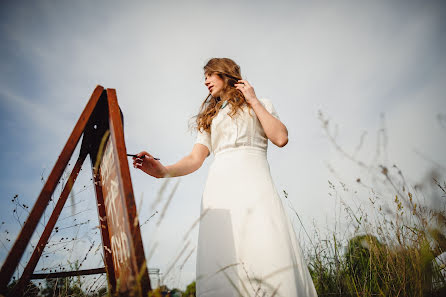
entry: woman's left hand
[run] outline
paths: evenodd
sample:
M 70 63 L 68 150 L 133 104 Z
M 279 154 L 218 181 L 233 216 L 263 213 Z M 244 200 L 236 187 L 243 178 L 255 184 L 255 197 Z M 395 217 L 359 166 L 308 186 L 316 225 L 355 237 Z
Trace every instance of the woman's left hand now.
M 241 91 L 245 98 L 248 104 L 252 105 L 258 101 L 258 98 L 257 98 L 253 87 L 245 80 L 238 80 L 239 83 L 233 85 L 237 88 L 235 89 L 237 89 Z

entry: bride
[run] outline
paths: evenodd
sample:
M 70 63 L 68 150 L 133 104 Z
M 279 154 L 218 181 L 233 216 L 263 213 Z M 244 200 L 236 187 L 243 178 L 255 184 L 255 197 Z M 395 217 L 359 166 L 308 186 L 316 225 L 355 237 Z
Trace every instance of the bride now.
M 286 297 L 317 296 L 316 291 L 291 224 L 285 212 L 271 176 L 267 155 L 268 139 L 279 148 L 285 146 L 288 141 L 288 132 L 286 127 L 281 121 L 271 101 L 265 98 L 257 98 L 253 87 L 241 77 L 240 67 L 232 60 L 227 58 L 212 58 L 204 67 L 205 85 L 210 93 L 201 105 L 200 111 L 196 118 L 197 136 L 191 153 L 172 165 L 164 166 L 148 152 L 140 152 L 133 161 L 133 166 L 156 178 L 175 177 L 189 174 L 200 168 L 204 161 L 212 152 L 214 156 L 204 188 L 201 205 L 202 218 L 200 222 L 197 255 L 196 279 L 197 296 L 201 297 L 214 296 L 218 297 L 237 296 L 282 296 Z

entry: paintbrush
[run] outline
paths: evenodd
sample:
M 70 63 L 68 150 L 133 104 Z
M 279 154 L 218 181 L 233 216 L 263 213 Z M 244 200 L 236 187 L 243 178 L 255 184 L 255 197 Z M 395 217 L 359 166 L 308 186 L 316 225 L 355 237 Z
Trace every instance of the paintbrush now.
M 127 154 L 127 156 L 138 158 L 141 158 L 145 156 L 146 155 L 144 155 L 140 157 L 139 157 L 135 154 Z M 161 160 L 158 158 L 154 158 L 154 160 Z

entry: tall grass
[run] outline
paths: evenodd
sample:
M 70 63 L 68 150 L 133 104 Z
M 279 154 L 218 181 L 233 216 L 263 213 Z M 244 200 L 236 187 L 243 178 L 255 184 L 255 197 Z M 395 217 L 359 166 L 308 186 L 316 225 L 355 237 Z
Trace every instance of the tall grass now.
M 433 170 L 424 185 L 419 184 L 414 186 L 409 185 L 398 167 L 394 165 L 389 168 L 381 164 L 368 165 L 345 152 L 330 133 L 328 125 L 329 121 L 320 113 L 321 120 L 329 138 L 340 153 L 346 156 L 358 166 L 366 168 L 370 176 L 364 179 L 375 181 L 375 187 L 369 186 L 359 177 L 356 181 L 356 185 L 365 189 L 360 195 L 368 194 L 368 200 L 363 199 L 359 206 L 353 207 L 343 199 L 343 194 L 347 195 L 347 184 L 329 181 L 330 194 L 341 207 L 341 212 L 338 216 L 337 226 L 342 225 L 340 221 L 345 218 L 344 228 L 332 230 L 323 236 L 317 231 L 307 255 L 309 259 L 309 268 L 319 296 L 446 296 L 446 275 L 445 271 L 446 229 L 446 183 L 440 183 L 437 179 L 440 174 Z M 424 197 L 420 187 L 432 187 L 430 193 L 436 193 L 440 200 L 435 209 L 431 206 L 433 197 Z M 387 189 L 382 192 L 375 189 Z
M 407 193 L 405 198 L 395 196 L 394 201 L 395 215 L 387 214 L 382 207 L 371 208 L 382 220 L 371 222 L 365 219 L 363 209 L 356 209 L 355 212 L 349 211 L 346 204 L 346 214 L 355 231 L 347 240 L 338 237 L 341 234 L 333 232 L 329 237 L 316 239 L 311 252 L 309 267 L 319 296 L 444 296 L 446 292 L 446 283 L 444 271 L 445 265 L 444 258 L 438 257 L 445 251 L 446 243 L 444 232 L 446 221 L 443 211 L 433 210 L 426 207 L 419 207 L 414 203 L 407 207 L 402 206 L 401 199 L 407 198 L 409 202 L 413 201 L 411 193 Z

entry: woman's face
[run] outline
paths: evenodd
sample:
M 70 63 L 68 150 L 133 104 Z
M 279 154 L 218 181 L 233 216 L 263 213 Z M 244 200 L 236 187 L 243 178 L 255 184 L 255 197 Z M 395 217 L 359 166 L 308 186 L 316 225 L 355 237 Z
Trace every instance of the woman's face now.
M 216 73 L 206 73 L 205 76 L 205 84 L 208 89 L 213 98 L 219 97 L 224 86 L 224 82 L 222 78 Z

